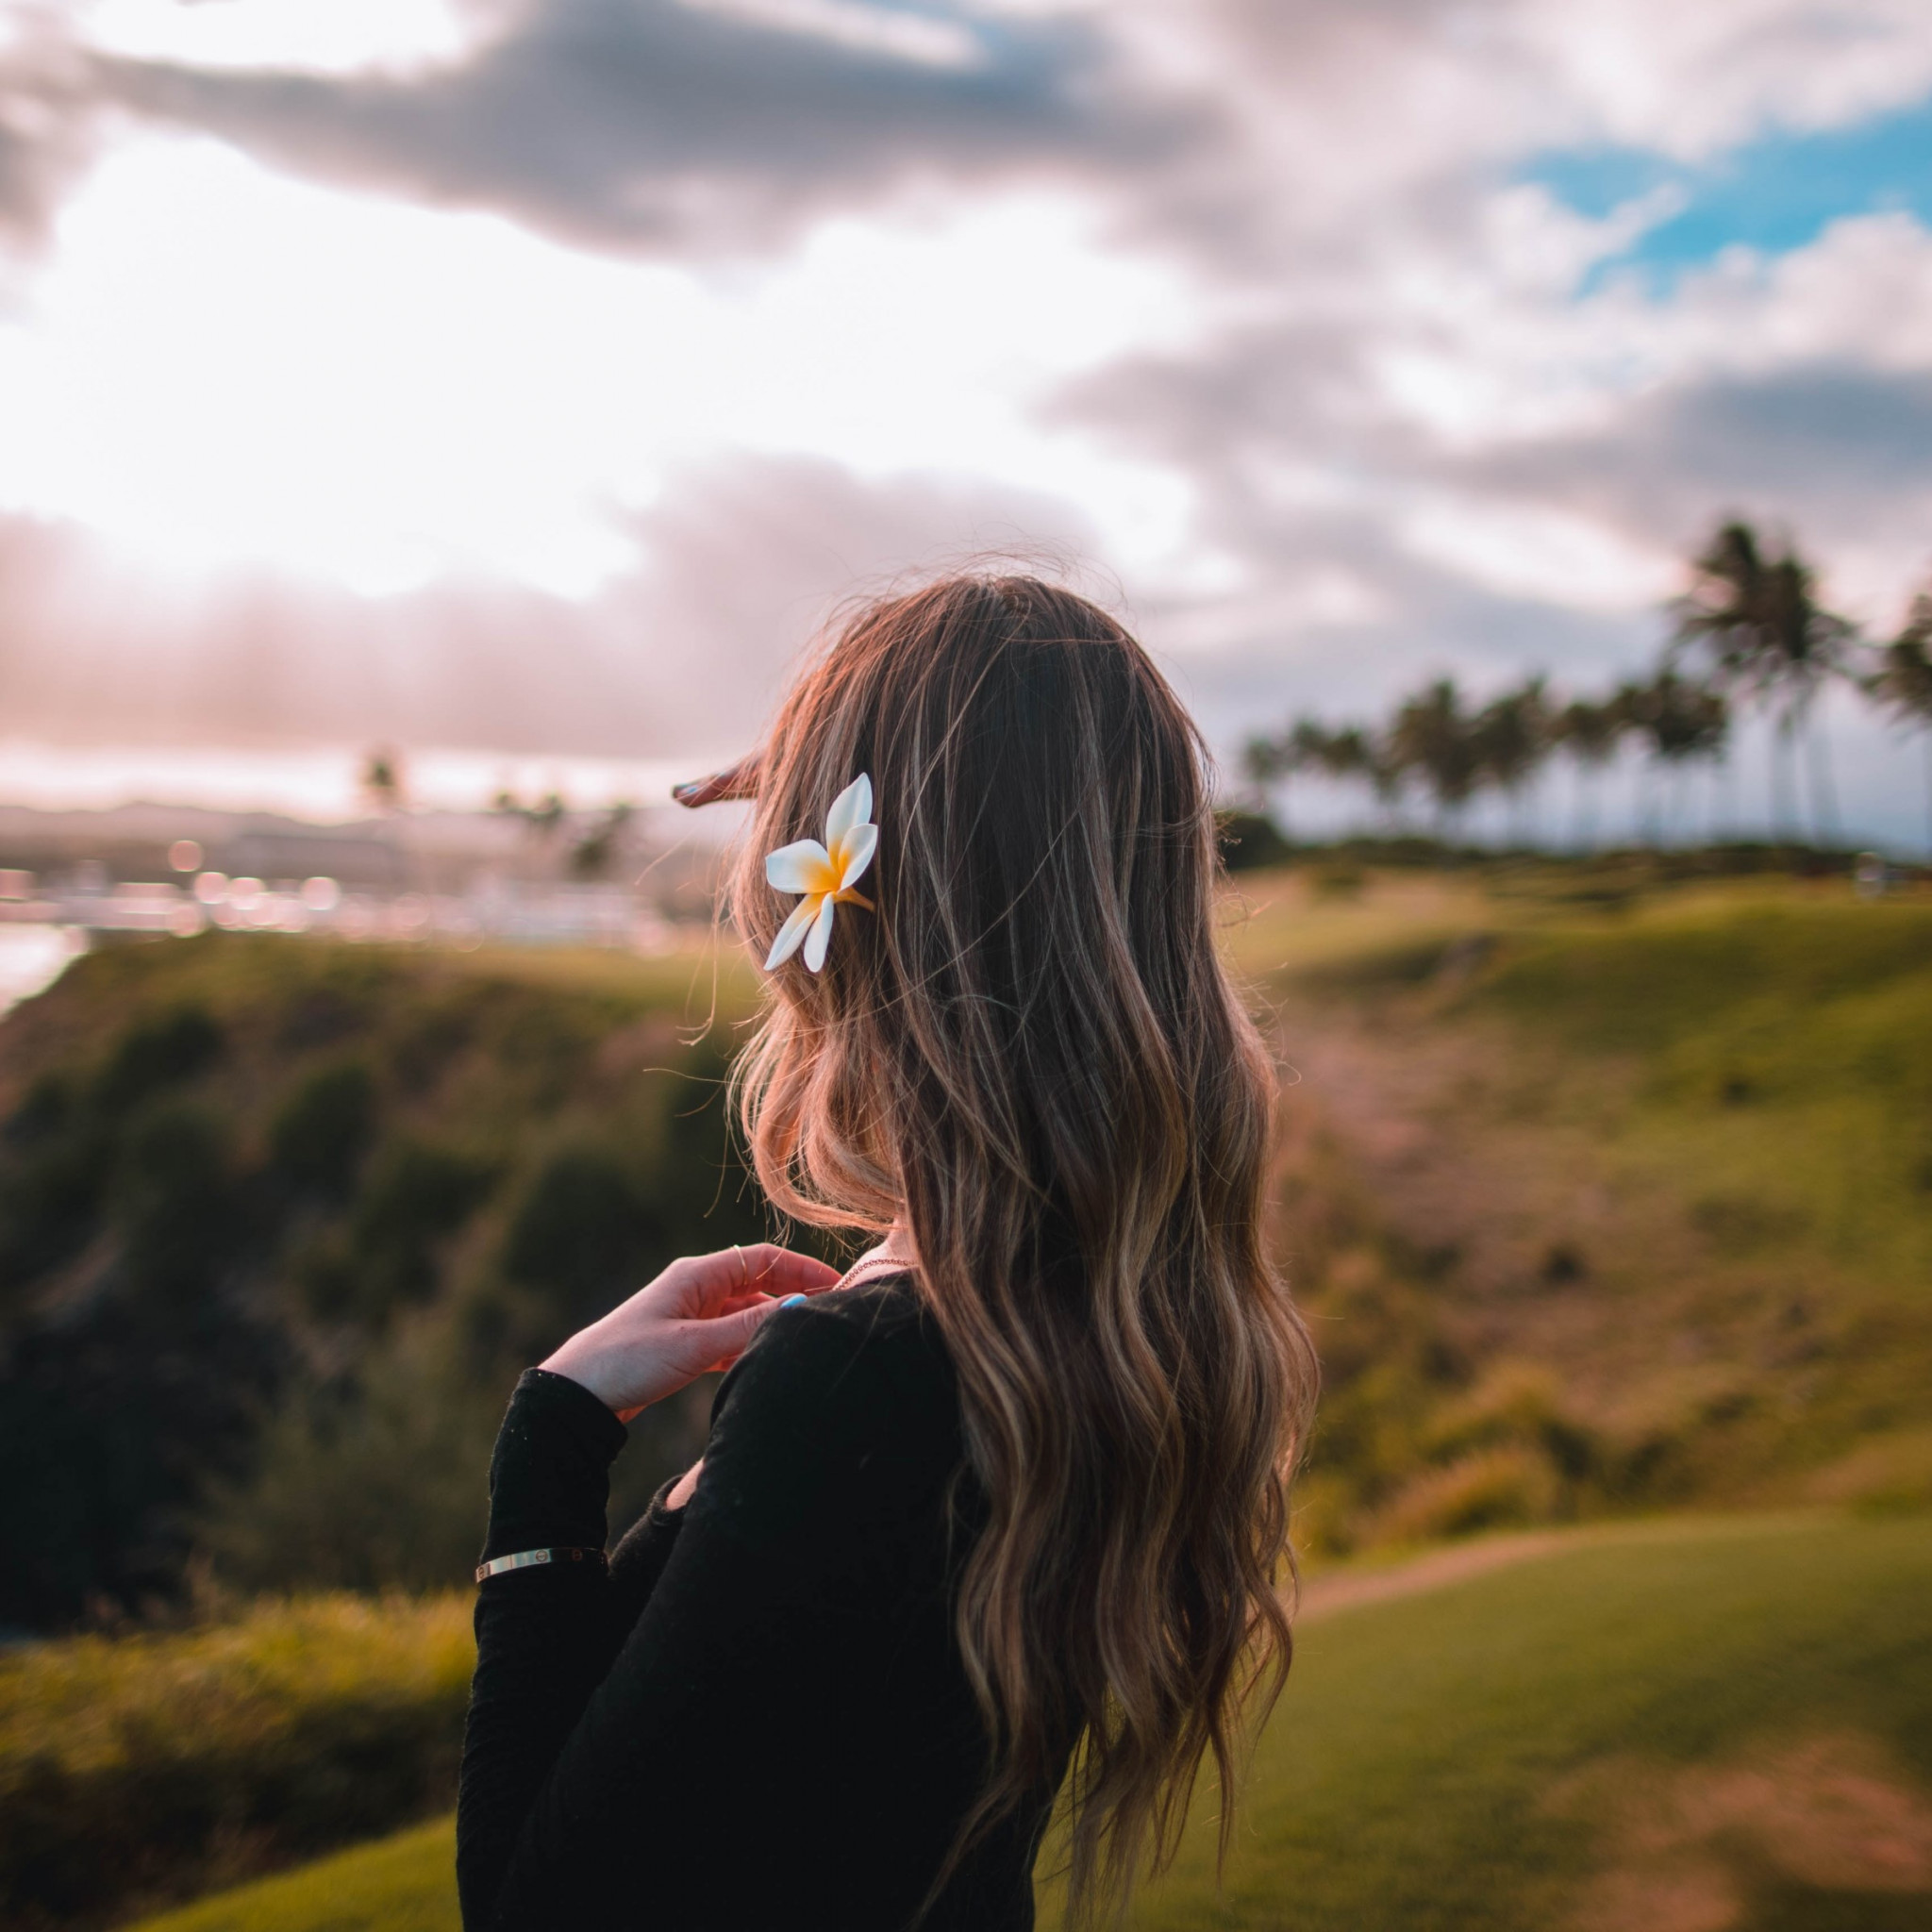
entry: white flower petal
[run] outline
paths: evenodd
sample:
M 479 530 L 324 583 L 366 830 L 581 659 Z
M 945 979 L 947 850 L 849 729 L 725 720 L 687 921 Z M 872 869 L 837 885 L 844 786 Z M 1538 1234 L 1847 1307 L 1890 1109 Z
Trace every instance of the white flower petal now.
M 830 855 L 818 841 L 807 839 L 775 850 L 767 856 L 765 867 L 769 883 L 781 891 L 816 892 L 838 889 Z
M 871 820 L 873 809 L 872 785 L 868 774 L 862 774 L 839 794 L 829 810 L 826 823 L 826 846 L 835 849 L 855 827 Z
M 815 974 L 820 972 L 825 960 L 837 903 L 828 895 L 820 902 L 816 919 L 804 943 L 804 960 L 808 970 Z
M 853 885 L 867 870 L 876 848 L 878 829 L 874 824 L 861 824 L 855 826 L 835 849 L 841 868 L 837 889 L 841 891 Z
M 769 972 L 791 958 L 804 941 L 815 919 L 820 917 L 822 905 L 830 905 L 830 901 L 812 895 L 805 898 L 795 907 L 780 929 L 765 962 L 765 970 Z

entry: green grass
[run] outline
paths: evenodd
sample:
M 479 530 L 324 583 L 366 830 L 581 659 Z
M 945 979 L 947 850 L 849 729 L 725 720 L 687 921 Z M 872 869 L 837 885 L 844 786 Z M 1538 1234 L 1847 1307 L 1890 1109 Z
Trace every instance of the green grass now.
M 1521 879 L 1372 874 L 1340 898 L 1293 872 L 1242 876 L 1245 916 L 1229 924 L 1228 949 L 1276 1018 L 1284 1058 L 1313 1073 L 1288 1092 L 1274 1236 L 1327 1357 L 1326 1396 L 1304 1527 L 1318 1548 L 1345 1549 L 1491 1523 L 1656 1508 L 1856 1500 L 1867 1475 L 1870 1499 L 1932 1504 L 1932 1457 L 1920 1435 L 1932 1359 L 1932 895 L 1860 903 L 1843 881 L 1740 880 L 1657 886 L 1599 907 Z M 1541 1431 L 1496 1423 L 1481 1443 L 1447 1425 L 1494 1381 L 1526 1386 L 1535 1374 L 1549 1388 Z M 1549 1456 L 1552 1427 L 1586 1454 Z
M 145 1922 L 140 1932 L 456 1932 L 459 1923 L 453 1882 L 454 1824 L 446 1818 L 397 1835 L 375 1844 L 342 1853 L 283 1875 L 264 1880 Z
M 1498 1013 L 1532 1039 L 1559 1041 L 1574 1078 L 1587 1079 L 1591 1062 L 1621 1055 L 1639 1070 L 1622 1139 L 1640 1143 L 1656 1173 L 1702 1175 L 1690 1210 L 1702 1231 L 1742 1247 L 1789 1247 L 1795 1239 L 1874 1285 L 1923 1290 L 1932 1279 L 1932 906 L 1782 905 L 1711 914 L 1703 908 L 1644 920 L 1621 932 L 1558 932 L 1514 939 L 1464 1003 L 1474 1014 Z
M 1348 1611 L 1307 1628 L 1291 1689 L 1258 1750 L 1224 1897 L 1213 1891 L 1211 1832 L 1198 1816 L 1175 1868 L 1135 1912 L 1137 1932 L 1228 1932 L 1292 1924 L 1298 1932 L 1541 1927 L 1559 1923 L 1570 1895 L 1616 1850 L 1587 1818 L 1549 1802 L 1566 1782 L 1611 1759 L 1632 1760 L 1630 1783 L 1660 1779 L 1674 1766 L 1768 1755 L 1784 1743 L 1851 1730 L 1878 1739 L 1922 1784 L 1932 1780 L 1932 1641 L 1924 1608 L 1932 1587 L 1932 1521 L 1694 1522 L 1599 1534 L 1554 1556 L 1438 1591 Z M 1747 1868 L 1742 1882 L 1790 1927 L 1907 1924 L 1907 1917 L 1844 1920 L 1842 1897 L 1802 1898 L 1774 1874 Z M 1923 1914 L 1925 1896 L 1892 1902 Z
M 1932 1519 L 1783 1518 L 1678 1521 L 1578 1533 L 1545 1555 L 1419 1594 L 1310 1618 L 1290 1690 L 1259 1744 L 1224 1891 L 1213 1885 L 1211 1793 L 1204 1794 L 1175 1868 L 1135 1907 L 1135 1932 L 1450 1932 L 1557 1926 L 1603 1872 L 1643 1862 L 1619 1835 L 1620 1807 L 1731 1765 L 1801 1765 L 1809 1740 L 1866 1755 L 1914 1815 L 1932 1821 L 1932 1651 L 1924 1606 L 1932 1594 Z M 438 1932 L 457 1925 L 446 1821 L 149 1922 L 141 1932 Z M 1748 1820 L 1689 1846 L 1744 1901 L 1744 1924 L 1784 1932 L 1898 1932 L 1924 1923 L 1928 1892 L 1803 1882 L 1750 1834 Z
M 439 1808 L 454 1787 L 474 1657 L 469 1598 L 453 1595 L 425 1600 L 335 1597 L 291 1603 L 261 1601 L 237 1621 L 193 1631 L 73 1638 L 0 1654 L 0 1924 L 90 1921 L 125 1911 L 128 1899 L 187 1896 L 251 1871 L 304 1857 Z

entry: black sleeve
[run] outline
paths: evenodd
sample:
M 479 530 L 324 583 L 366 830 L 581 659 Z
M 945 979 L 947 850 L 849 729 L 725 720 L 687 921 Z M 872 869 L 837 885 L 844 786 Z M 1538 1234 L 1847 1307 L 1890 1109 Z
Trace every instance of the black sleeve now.
M 522 1817 L 575 1719 L 639 1615 L 674 1546 L 683 1514 L 666 1509 L 667 1482 L 611 1557 L 608 1572 L 592 1563 L 543 1567 L 490 1579 L 479 1593 L 475 1618 L 479 1655 L 466 1732 L 458 1801 L 459 1884 L 466 1900 L 474 1885 L 493 1890 L 509 1852 L 499 1822 Z M 609 1465 L 627 1439 L 626 1429 L 602 1402 L 570 1378 L 532 1368 L 521 1377 L 500 1429 L 490 1474 L 491 1508 L 484 1559 L 538 1547 L 604 1548 Z
M 533 1568 L 489 1580 L 479 1591 L 477 1667 L 458 1815 L 458 1880 L 468 1932 L 603 1923 L 675 1931 L 770 1924 L 784 1893 L 761 1894 L 761 1872 L 812 1889 L 798 1861 L 853 1850 L 854 1823 L 864 1828 L 868 1853 L 853 1862 L 854 1884 L 904 1884 L 907 1869 L 932 1870 L 932 1848 L 893 1830 L 908 1779 L 904 1754 L 879 1744 L 893 1726 L 921 1726 L 920 1692 L 947 1640 L 942 1605 L 924 1624 L 905 1615 L 908 1558 L 946 1474 L 921 1447 L 957 1441 L 929 1415 L 929 1391 L 908 1390 L 850 1312 L 810 1303 L 774 1315 L 721 1388 L 698 1491 L 675 1525 L 650 1529 L 631 1562 L 653 1573 L 633 1624 L 612 1635 L 620 1589 L 577 1569 Z M 575 1405 L 525 1386 L 513 1405 L 493 1481 L 493 1549 L 525 1535 L 595 1534 L 612 1436 Z M 853 1924 L 870 1923 L 864 1899 L 846 1891 Z

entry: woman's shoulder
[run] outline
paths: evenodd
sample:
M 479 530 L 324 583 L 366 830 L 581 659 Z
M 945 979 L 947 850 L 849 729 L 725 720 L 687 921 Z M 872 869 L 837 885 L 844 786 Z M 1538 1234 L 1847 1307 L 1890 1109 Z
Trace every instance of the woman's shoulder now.
M 926 1512 L 946 1491 L 965 1454 L 957 1387 L 938 1329 L 910 1278 L 894 1278 L 850 1291 L 832 1291 L 773 1314 L 720 1387 L 697 1498 L 754 1539 L 798 1538 L 825 1529 L 832 1543 L 869 1534 L 866 1524 Z
M 947 1424 L 957 1433 L 957 1384 L 940 1327 L 908 1273 L 873 1279 L 852 1289 L 828 1291 L 774 1313 L 725 1379 L 719 1395 L 718 1409 L 752 1403 L 769 1414 L 787 1409 L 817 1428 L 846 1421 L 867 1434 L 875 1424 Z

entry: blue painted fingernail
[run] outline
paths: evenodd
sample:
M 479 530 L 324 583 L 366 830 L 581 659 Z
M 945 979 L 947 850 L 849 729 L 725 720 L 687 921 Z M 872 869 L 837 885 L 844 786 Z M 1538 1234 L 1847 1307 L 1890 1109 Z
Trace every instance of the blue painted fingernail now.
M 804 1303 L 807 1298 L 803 1293 L 794 1293 L 782 1299 L 778 1306 L 782 1307 L 788 1307 Z

